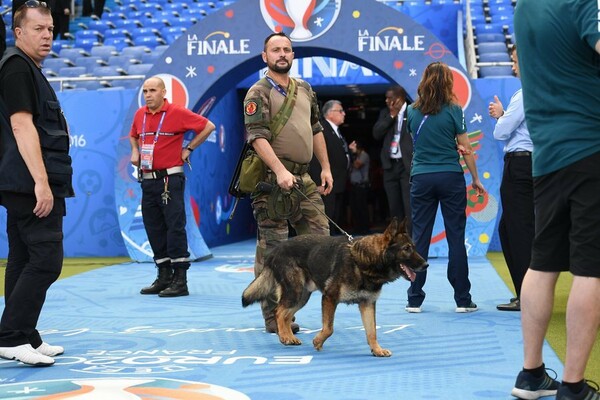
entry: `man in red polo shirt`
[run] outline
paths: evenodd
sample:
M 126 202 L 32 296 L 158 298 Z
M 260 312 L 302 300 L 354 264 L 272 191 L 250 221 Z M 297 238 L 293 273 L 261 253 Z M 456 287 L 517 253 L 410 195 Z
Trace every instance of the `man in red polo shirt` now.
M 157 294 L 161 297 L 170 297 L 185 296 L 189 294 L 187 286 L 187 270 L 190 264 L 185 226 L 186 221 L 184 195 L 185 181 L 183 166 L 194 149 L 204 142 L 216 126 L 209 120 L 181 106 L 169 103 L 165 97 L 166 91 L 164 81 L 159 77 L 155 76 L 146 80 L 143 85 L 143 94 L 146 105 L 136 111 L 130 133 L 130 141 L 132 150 L 131 163 L 141 169 L 142 205 L 143 222 L 154 256 L 158 271 L 156 280 L 149 286 L 141 289 L 141 294 Z M 184 133 L 191 130 L 197 134 L 183 149 Z

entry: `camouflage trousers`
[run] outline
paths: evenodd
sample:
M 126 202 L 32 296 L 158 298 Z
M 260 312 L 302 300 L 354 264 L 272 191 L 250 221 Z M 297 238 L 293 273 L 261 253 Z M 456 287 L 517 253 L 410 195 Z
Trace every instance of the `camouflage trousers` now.
M 261 193 L 253 197 L 252 205 L 254 217 L 257 223 L 257 240 L 254 270 L 255 276 L 259 275 L 264 266 L 264 260 L 272 249 L 280 243 L 289 238 L 289 225 L 294 229 L 297 235 L 314 234 L 329 235 L 329 224 L 324 212 L 323 202 L 315 184 L 307 173 L 296 176 L 297 181 L 301 182 L 300 188 L 310 201 L 296 193 L 296 197 L 298 204 L 289 215 L 281 216 L 273 215 L 272 194 L 268 193 Z M 261 304 L 263 316 L 266 320 L 273 319 L 276 305 L 276 298 L 266 300 Z M 270 172 L 264 180 L 277 186 L 275 174 Z

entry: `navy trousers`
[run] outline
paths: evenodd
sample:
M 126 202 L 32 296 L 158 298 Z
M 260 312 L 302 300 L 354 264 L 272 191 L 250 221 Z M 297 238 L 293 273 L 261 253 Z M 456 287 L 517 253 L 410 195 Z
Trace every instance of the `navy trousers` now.
M 142 213 L 145 229 L 154 255 L 154 259 L 157 264 L 163 264 L 169 261 L 173 267 L 189 269 L 190 264 L 187 237 L 185 228 L 186 224 L 185 204 L 184 200 L 185 178 L 184 174 L 176 174 L 160 179 L 143 179 L 142 184 Z M 165 188 L 165 181 L 168 177 L 167 186 L 170 198 L 165 205 L 161 196 Z
M 460 172 L 444 172 L 438 173 L 419 174 L 412 177 L 411 192 L 411 200 L 413 231 L 412 235 L 418 253 L 427 260 L 438 204 L 441 208 L 449 250 L 448 259 L 447 278 L 454 290 L 454 298 L 458 307 L 470 306 L 471 300 L 470 290 L 471 286 L 468 276 L 468 264 L 465 244 L 466 212 L 467 198 L 464 174 Z M 416 279 L 411 284 L 408 290 L 408 305 L 415 307 L 421 306 L 425 298 L 424 286 L 426 281 L 427 271 L 418 272 Z

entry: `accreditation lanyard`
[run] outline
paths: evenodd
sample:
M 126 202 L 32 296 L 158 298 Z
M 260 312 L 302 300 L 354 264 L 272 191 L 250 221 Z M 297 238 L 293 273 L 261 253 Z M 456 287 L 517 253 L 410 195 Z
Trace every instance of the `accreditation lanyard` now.
M 153 160 L 153 154 L 154 148 L 158 140 L 160 131 L 167 111 L 163 111 L 154 138 L 153 142 L 146 144 L 145 142 L 146 130 L 145 132 L 146 124 L 147 113 L 144 113 L 143 121 L 142 125 L 141 142 L 141 154 L 140 167 L 144 170 L 152 170 Z
M 424 116 L 421 122 L 413 139 L 413 153 L 416 146 L 416 143 L 421 129 L 425 121 L 427 120 L 428 116 L 429 115 L 424 115 Z
M 285 97 L 287 94 L 286 90 L 284 89 L 273 80 L 270 76 L 266 75 L 265 77 L 272 86 L 281 94 Z

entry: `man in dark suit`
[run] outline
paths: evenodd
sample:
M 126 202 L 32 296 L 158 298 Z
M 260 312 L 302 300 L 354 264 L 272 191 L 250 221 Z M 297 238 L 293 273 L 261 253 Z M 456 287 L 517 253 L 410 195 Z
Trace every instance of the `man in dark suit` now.
M 390 217 L 396 217 L 400 220 L 406 218 L 408 233 L 412 231 L 410 204 L 410 169 L 412 161 L 413 149 L 412 139 L 407 129 L 406 115 L 407 99 L 407 93 L 403 87 L 396 85 L 390 87 L 386 92 L 386 108 L 381 111 L 378 119 L 373 128 L 373 137 L 377 140 L 382 142 L 381 161 L 384 172 L 383 176 L 384 186 L 388 201 L 390 212 Z
M 328 195 L 323 197 L 326 215 L 339 225 L 343 221 L 344 209 L 344 195 L 346 188 L 346 184 L 350 162 L 349 152 L 347 143 L 339 131 L 339 126 L 344 123 L 345 115 L 341 102 L 337 100 L 329 100 L 322 106 L 322 115 L 325 119 L 322 122 L 324 136 L 333 179 L 333 191 Z M 311 177 L 320 188 L 320 178 L 321 168 L 317 159 L 313 156 L 310 166 L 309 173 Z M 330 233 L 339 232 L 335 226 L 330 223 Z

